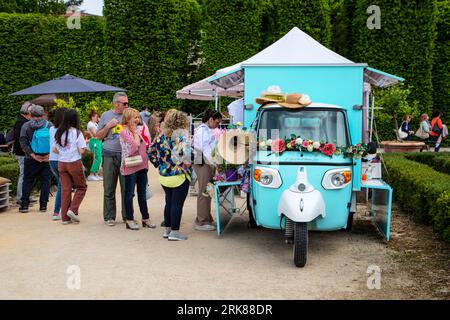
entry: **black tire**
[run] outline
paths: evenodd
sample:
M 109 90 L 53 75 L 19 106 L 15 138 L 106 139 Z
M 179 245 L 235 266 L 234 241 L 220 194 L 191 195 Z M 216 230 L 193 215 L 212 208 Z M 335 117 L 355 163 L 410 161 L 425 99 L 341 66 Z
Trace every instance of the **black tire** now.
M 352 230 L 354 217 L 354 213 L 352 212 L 349 213 L 349 214 L 346 228 L 344 230 L 347 232 L 351 232 Z
M 252 208 L 249 201 L 251 200 L 250 193 L 247 193 L 247 208 L 249 216 L 249 220 L 248 224 L 249 228 L 257 228 L 257 224 L 254 218 Z
M 294 238 L 294 263 L 297 267 L 301 268 L 305 266 L 307 260 L 308 242 L 308 232 L 307 223 L 297 222 L 295 223 Z

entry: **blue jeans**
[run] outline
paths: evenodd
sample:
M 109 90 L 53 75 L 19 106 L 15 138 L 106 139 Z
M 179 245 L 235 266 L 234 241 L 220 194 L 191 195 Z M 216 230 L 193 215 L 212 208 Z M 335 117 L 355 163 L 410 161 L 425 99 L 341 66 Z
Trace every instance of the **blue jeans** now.
M 144 220 L 149 219 L 149 215 L 148 211 L 146 195 L 146 190 L 148 182 L 148 175 L 147 177 L 148 170 L 144 169 L 132 174 L 124 176 L 125 180 L 125 211 L 127 220 L 134 220 L 134 214 L 133 201 L 135 188 L 137 185 L 138 202 L 143 221 Z
M 59 175 L 58 166 L 58 161 L 50 161 L 50 168 L 53 174 L 57 180 L 57 191 L 55 200 L 54 213 L 60 213 L 61 205 L 61 183 Z
M 171 227 L 172 230 L 177 231 L 180 229 L 180 225 L 184 203 L 186 198 L 188 194 L 190 184 L 188 179 L 186 179 L 183 184 L 175 188 L 171 188 L 163 186 L 165 193 L 165 200 L 166 202 L 164 212 L 164 219 L 166 227 Z

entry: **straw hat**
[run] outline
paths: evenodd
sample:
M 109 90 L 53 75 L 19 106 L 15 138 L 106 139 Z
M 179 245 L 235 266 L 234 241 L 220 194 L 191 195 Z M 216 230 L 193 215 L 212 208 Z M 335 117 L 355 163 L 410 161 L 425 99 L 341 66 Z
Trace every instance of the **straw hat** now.
M 251 134 L 247 132 L 227 132 L 220 137 L 217 147 L 219 155 L 227 162 L 233 164 L 244 164 L 249 158 L 250 150 L 249 146 L 250 144 Z
M 266 91 L 262 92 L 261 97 L 257 98 L 256 99 L 256 103 L 261 104 L 263 104 L 269 102 L 277 103 L 285 101 L 286 96 L 287 95 L 281 92 L 281 88 L 278 86 L 270 86 Z
M 278 103 L 279 105 L 284 107 L 293 109 L 298 108 L 302 108 L 307 106 L 311 104 L 312 103 L 310 97 L 307 95 L 296 93 L 292 93 L 294 94 L 288 94 L 285 101 L 283 102 Z

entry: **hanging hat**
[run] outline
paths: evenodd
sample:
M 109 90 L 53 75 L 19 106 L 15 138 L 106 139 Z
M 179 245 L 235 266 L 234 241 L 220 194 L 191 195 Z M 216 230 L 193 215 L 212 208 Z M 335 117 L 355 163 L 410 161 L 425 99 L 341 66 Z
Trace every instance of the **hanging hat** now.
M 287 95 L 281 92 L 281 88 L 278 86 L 270 86 L 266 91 L 262 92 L 261 97 L 257 98 L 256 99 L 256 103 L 261 104 L 263 104 L 269 102 L 277 103 L 285 101 L 286 96 Z
M 227 162 L 233 164 L 243 164 L 249 159 L 251 134 L 248 132 L 225 132 L 219 139 L 217 146 L 219 155 Z
M 277 104 L 284 107 L 293 109 L 298 108 L 302 108 L 308 106 L 312 103 L 310 97 L 307 95 L 296 93 L 292 93 L 294 94 L 288 94 L 285 101 Z

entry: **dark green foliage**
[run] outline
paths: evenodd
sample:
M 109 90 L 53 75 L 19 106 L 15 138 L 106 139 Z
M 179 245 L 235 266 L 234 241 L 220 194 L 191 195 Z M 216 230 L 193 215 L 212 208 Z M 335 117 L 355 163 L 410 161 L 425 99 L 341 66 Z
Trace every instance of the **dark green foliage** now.
M 11 184 L 10 188 L 11 192 L 11 196 L 15 196 L 15 195 L 17 191 L 17 185 L 19 174 L 19 166 L 17 162 L 16 163 L 2 164 L 0 164 L 0 177 L 3 177 L 8 179 L 11 180 Z
M 17 161 L 15 157 L 10 155 L 0 155 L 0 166 L 13 163 L 17 163 Z
M 9 97 L 8 94 L 69 73 L 75 76 L 80 76 L 95 81 L 103 81 L 103 30 L 104 26 L 102 18 L 92 17 L 81 18 L 81 29 L 67 29 L 66 18 L 34 14 L 10 14 L 0 13 L 0 57 L 0 99 L 2 103 L 0 110 L 0 129 L 7 129 L 13 125 L 23 102 L 34 97 Z M 77 95 L 77 101 L 81 104 L 91 99 L 93 95 Z
M 329 0 L 330 4 L 332 32 L 332 50 L 351 60 L 352 60 L 354 55 L 353 50 L 353 38 L 352 25 L 354 18 L 355 12 L 356 0 Z
M 394 189 L 394 196 L 402 209 L 406 212 L 412 214 L 422 222 L 433 225 L 434 230 L 446 241 L 450 241 L 450 175 L 438 172 L 426 165 L 406 159 L 404 154 L 385 154 L 384 156 L 388 173 L 384 175 L 385 179 Z
M 437 171 L 448 174 L 450 175 L 450 152 L 441 152 L 437 153 L 431 152 L 423 152 L 421 153 L 408 153 L 405 157 L 410 160 L 425 164 Z
M 450 1 L 446 0 L 438 2 L 437 37 L 435 51 L 435 58 L 433 70 L 434 107 L 443 110 L 443 119 L 444 123 L 450 123 Z
M 197 68 L 196 62 L 199 51 L 200 29 L 200 8 L 196 0 L 132 0 L 128 1 L 109 0 L 105 2 L 106 32 L 106 57 L 107 61 L 106 78 L 112 84 L 129 89 L 130 101 L 132 106 L 139 108 L 143 105 L 166 108 L 180 106 L 183 102 L 175 98 L 175 91 L 188 84 L 192 80 Z
M 270 10 L 267 10 L 267 19 L 269 26 L 269 31 L 268 38 L 265 42 L 269 44 L 274 42 L 284 35 L 294 27 L 298 27 L 303 31 L 327 47 L 331 47 L 332 41 L 332 29 L 330 15 L 329 0 L 313 0 L 303 1 L 281 0 L 271 0 Z
M 94 157 L 93 153 L 91 151 L 87 150 L 83 153 L 81 160 L 85 168 L 85 173 L 87 177 L 90 173 L 90 170 L 93 163 Z
M 370 0 L 357 1 L 355 17 L 353 22 L 354 58 L 355 62 L 367 62 L 372 67 L 406 78 L 406 83 L 411 89 L 410 101 L 418 101 L 420 105 L 420 113 L 432 112 L 433 104 L 432 71 L 436 21 L 436 0 L 416 0 L 410 1 L 394 0 L 380 0 L 375 3 Z M 381 10 L 381 29 L 370 30 L 367 26 L 367 20 L 370 15 L 366 13 L 368 7 L 374 4 L 378 5 Z
M 262 26 L 263 16 L 268 2 L 265 0 L 204 0 L 202 16 L 203 20 L 202 29 L 202 49 L 204 61 L 203 70 L 204 77 L 210 75 L 217 70 L 240 62 L 249 58 L 260 51 L 263 39 L 262 34 Z
M 0 12 L 15 13 L 35 13 L 58 14 L 63 14 L 66 10 L 66 6 L 65 1 L 61 0 L 0 0 Z M 79 0 L 74 2 L 80 2 Z

